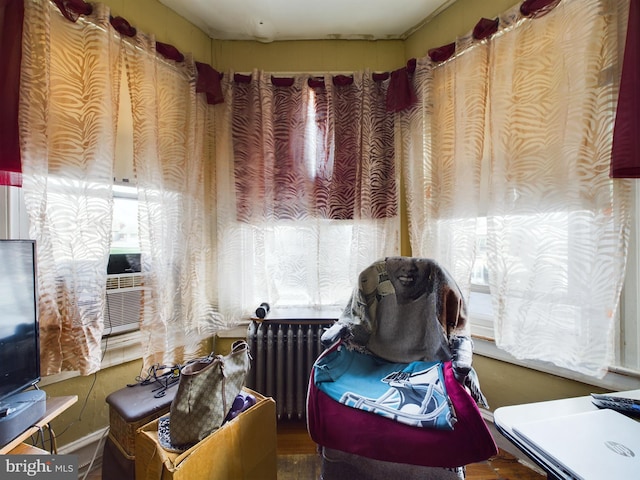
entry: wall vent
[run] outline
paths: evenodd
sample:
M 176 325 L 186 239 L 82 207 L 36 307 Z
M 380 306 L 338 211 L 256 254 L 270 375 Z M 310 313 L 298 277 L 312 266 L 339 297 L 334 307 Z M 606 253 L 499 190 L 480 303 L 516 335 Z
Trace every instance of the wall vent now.
M 126 273 L 124 274 L 111 274 L 107 276 L 106 292 L 107 296 L 106 299 L 107 302 L 105 316 L 105 322 L 103 336 L 115 335 L 137 330 L 139 329 L 140 314 L 143 286 L 141 273 Z

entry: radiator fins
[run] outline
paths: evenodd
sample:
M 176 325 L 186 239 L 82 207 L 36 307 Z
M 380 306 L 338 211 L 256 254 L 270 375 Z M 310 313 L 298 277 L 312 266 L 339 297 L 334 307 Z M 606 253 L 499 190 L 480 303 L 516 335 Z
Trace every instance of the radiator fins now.
M 253 321 L 248 328 L 248 342 L 251 348 L 252 364 L 247 380 L 247 387 L 276 400 L 277 419 L 306 419 L 306 398 L 309 376 L 314 361 L 324 349 L 320 341 L 323 330 L 331 326 L 335 322 L 311 323 L 293 323 L 274 321 L 257 322 Z

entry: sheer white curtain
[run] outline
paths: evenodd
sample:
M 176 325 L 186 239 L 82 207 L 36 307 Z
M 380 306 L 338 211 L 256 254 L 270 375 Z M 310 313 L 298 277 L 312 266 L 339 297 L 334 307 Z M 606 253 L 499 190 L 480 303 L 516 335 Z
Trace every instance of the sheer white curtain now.
M 436 259 L 452 274 L 468 299 L 470 289 L 470 279 L 475 255 L 476 239 L 476 220 L 480 212 L 481 200 L 481 169 L 485 144 L 486 73 L 488 68 L 488 45 L 478 44 L 453 60 L 436 65 L 427 57 L 418 60 L 413 80 L 418 96 L 418 104 L 405 113 L 398 114 L 399 135 L 402 140 L 412 255 Z M 458 49 L 463 48 L 469 41 L 469 37 L 458 40 Z
M 215 294 L 210 263 L 215 261 L 215 244 L 209 226 L 215 219 L 215 212 L 208 211 L 210 198 L 205 180 L 208 165 L 212 160 L 212 147 L 208 130 L 211 126 L 212 111 L 204 95 L 196 94 L 196 67 L 190 56 L 180 63 L 163 59 L 157 54 L 154 37 L 139 32 L 125 50 L 126 64 L 133 116 L 134 161 L 139 195 L 139 219 L 143 277 L 145 286 L 141 327 L 143 338 L 145 367 L 155 363 L 172 364 L 206 353 L 202 341 L 227 325 L 215 311 Z
M 100 369 L 107 259 L 109 251 L 112 211 L 112 186 L 119 79 L 119 45 L 110 29 L 108 8 L 96 3 L 91 15 L 74 23 L 64 18 L 53 4 L 47 1 L 26 1 L 25 8 L 19 125 L 23 174 L 23 190 L 33 238 L 37 241 L 39 306 L 42 375 L 49 375 L 65 370 L 78 370 L 85 375 Z
M 619 26 L 628 6 L 626 1 L 589 0 L 585 1 L 565 0 L 543 18 L 521 22 L 515 12 L 502 19 L 510 28 L 492 42 L 488 98 L 491 122 L 488 132 L 491 160 L 491 191 L 488 222 L 490 284 L 494 302 L 496 344 L 519 358 L 539 359 L 589 375 L 602 376 L 614 359 L 615 317 L 624 274 L 629 230 L 629 183 L 608 178 L 616 95 L 619 78 Z
M 544 16 L 524 19 L 518 5 L 500 17 L 499 32 L 484 42 L 457 41 L 457 56 L 439 65 L 420 59 L 414 78 L 421 102 L 412 111 L 400 114 L 413 254 L 436 258 L 452 272 L 466 294 L 469 290 L 471 266 L 475 257 L 475 221 L 480 216 L 488 216 L 488 266 L 497 345 L 518 358 L 542 360 L 589 375 L 601 376 L 612 362 L 616 310 L 624 273 L 629 224 L 629 184 L 608 178 L 609 164 L 619 67 L 618 61 L 620 32 L 629 2 L 623 0 L 565 0 Z
M 280 307 L 346 305 L 359 272 L 375 260 L 399 253 L 398 178 L 394 151 L 393 118 L 386 113 L 384 104 L 387 81 L 375 81 L 369 72 L 354 73 L 353 80 L 328 76 L 314 79 L 301 75 L 279 82 L 268 73 L 255 71 L 250 78 L 230 72 L 224 76 L 225 105 L 216 112 L 216 166 L 218 217 L 218 286 L 220 312 L 233 322 L 248 317 L 263 300 Z

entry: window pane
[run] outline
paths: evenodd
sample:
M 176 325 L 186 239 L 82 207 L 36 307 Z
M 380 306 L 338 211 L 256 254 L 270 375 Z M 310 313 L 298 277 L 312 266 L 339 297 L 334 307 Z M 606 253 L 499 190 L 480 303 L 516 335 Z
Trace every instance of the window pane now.
M 136 189 L 133 187 L 114 186 L 114 202 L 111 253 L 140 253 L 138 233 L 138 201 L 136 195 Z
M 487 221 L 486 217 L 478 217 L 476 225 L 476 255 L 471 275 L 471 283 L 472 285 L 488 286 L 487 249 Z

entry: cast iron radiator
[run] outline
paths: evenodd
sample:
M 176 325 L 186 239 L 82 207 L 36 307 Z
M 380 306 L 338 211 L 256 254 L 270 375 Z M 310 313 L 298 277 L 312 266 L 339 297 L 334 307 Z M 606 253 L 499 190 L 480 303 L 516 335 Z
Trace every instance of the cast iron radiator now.
M 276 400 L 277 419 L 306 419 L 306 398 L 309 376 L 313 363 L 323 349 L 320 339 L 324 329 L 330 327 L 335 321 L 310 321 L 298 322 L 269 320 L 260 322 L 252 321 L 248 329 L 248 340 L 252 358 L 250 370 L 247 377 L 247 387 Z

